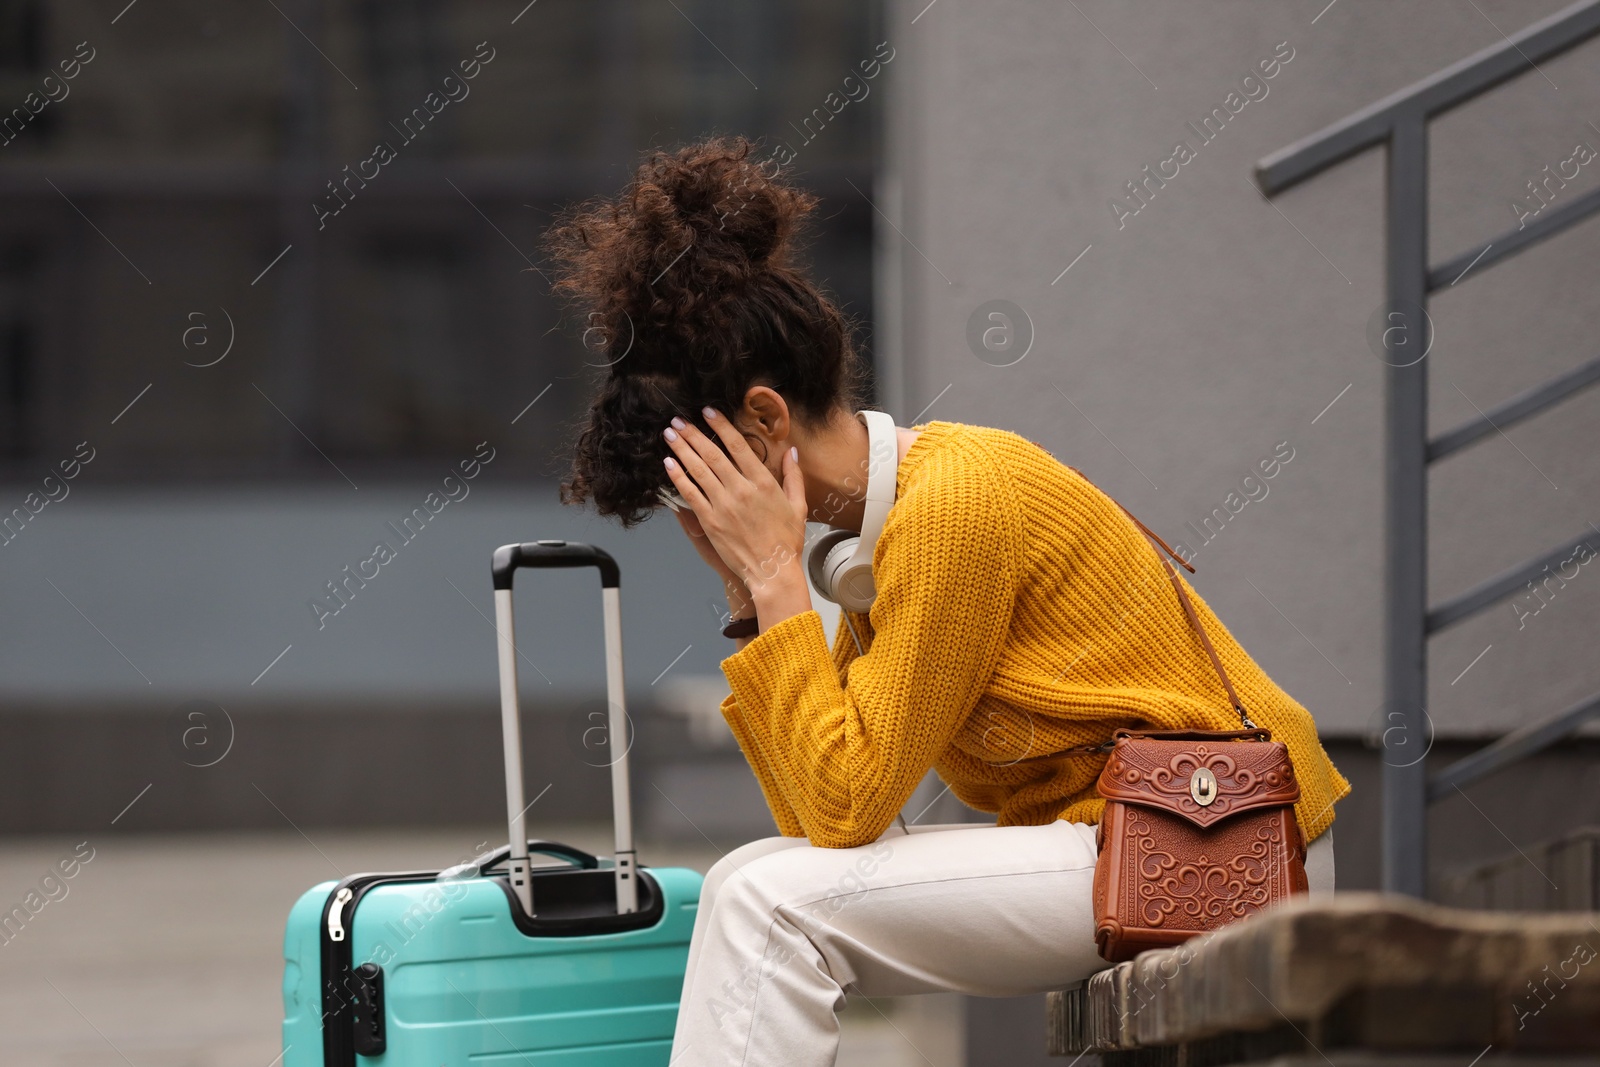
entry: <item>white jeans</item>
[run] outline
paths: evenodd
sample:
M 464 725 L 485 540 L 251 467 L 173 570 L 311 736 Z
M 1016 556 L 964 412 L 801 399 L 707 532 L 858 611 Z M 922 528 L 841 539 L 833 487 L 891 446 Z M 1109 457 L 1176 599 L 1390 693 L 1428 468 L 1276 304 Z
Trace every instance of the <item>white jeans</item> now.
M 1107 966 L 1094 945 L 1091 888 L 1096 855 L 1094 827 L 1058 820 L 1047 825 L 1003 827 L 968 824 L 892 827 L 872 844 L 849 849 L 813 848 L 805 838 L 773 837 L 750 842 L 713 865 L 702 888 L 670 1063 L 675 1067 L 741 1065 L 752 1067 L 833 1067 L 840 1035 L 836 1014 L 848 994 L 887 996 L 946 991 L 981 996 L 1020 996 L 1068 986 Z M 1312 890 L 1332 890 L 1332 833 L 1325 833 L 1308 849 L 1307 868 Z

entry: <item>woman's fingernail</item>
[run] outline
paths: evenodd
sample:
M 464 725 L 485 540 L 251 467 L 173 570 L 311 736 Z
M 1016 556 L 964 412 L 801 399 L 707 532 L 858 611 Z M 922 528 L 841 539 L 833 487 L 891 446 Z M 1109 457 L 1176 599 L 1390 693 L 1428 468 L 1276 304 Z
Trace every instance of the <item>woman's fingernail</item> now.
M 671 426 L 680 431 L 686 428 L 685 422 L 680 418 L 675 416 L 671 420 Z
M 717 419 L 719 416 L 715 410 L 709 406 L 702 408 L 702 412 L 708 421 Z
M 791 459 L 798 463 L 798 451 L 797 446 L 791 446 L 790 453 Z
M 670 456 L 664 458 L 664 464 L 667 469 L 677 469 L 678 465 L 674 458 Z
M 679 436 L 675 430 L 670 427 L 664 430 L 664 435 L 667 441 L 677 441 Z

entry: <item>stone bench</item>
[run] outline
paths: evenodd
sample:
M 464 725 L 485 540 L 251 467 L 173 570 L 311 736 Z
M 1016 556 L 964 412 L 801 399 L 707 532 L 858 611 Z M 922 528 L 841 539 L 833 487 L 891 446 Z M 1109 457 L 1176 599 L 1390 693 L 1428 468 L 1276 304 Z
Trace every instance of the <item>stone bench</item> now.
M 1048 995 L 1048 1051 L 1057 1056 L 1100 1052 L 1106 1067 L 1201 1067 L 1269 1060 L 1316 1065 L 1422 1063 L 1447 1053 L 1439 1062 L 1466 1067 L 1483 1053 L 1488 1063 L 1600 1063 L 1600 913 L 1546 914 L 1467 911 L 1382 894 L 1356 893 L 1306 897 L 1175 948 L 1154 950 L 1098 973 L 1080 987 Z

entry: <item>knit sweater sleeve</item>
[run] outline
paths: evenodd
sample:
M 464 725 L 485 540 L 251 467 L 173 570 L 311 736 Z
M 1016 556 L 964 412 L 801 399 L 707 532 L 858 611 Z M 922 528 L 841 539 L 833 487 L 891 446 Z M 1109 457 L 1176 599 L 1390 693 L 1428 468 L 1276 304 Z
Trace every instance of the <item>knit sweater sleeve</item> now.
M 789 837 L 803 837 L 805 831 L 781 790 L 763 752 L 757 747 L 745 720 L 736 696 L 731 694 L 722 701 L 721 710 L 753 771 L 780 834 Z
M 741 717 L 730 722 L 747 750 L 762 756 L 777 788 L 813 845 L 846 848 L 872 842 L 883 832 L 963 724 L 986 687 L 1000 655 L 1011 619 L 1021 562 L 1020 523 L 1004 474 L 984 454 L 942 449 L 928 457 L 891 512 L 875 552 L 874 571 L 878 595 L 869 615 L 872 633 L 866 654 L 846 659 L 843 676 L 831 655 L 818 613 L 812 610 L 778 622 L 722 663 Z

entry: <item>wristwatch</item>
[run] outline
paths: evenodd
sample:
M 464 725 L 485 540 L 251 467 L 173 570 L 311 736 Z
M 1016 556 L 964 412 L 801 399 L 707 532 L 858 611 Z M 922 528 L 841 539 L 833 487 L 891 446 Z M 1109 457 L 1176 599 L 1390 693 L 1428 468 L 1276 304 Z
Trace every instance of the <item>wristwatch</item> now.
M 744 618 L 734 619 L 721 630 L 723 636 L 731 639 L 735 639 L 754 636 L 759 632 L 759 624 L 756 615 Z

